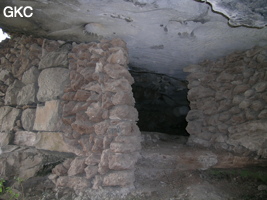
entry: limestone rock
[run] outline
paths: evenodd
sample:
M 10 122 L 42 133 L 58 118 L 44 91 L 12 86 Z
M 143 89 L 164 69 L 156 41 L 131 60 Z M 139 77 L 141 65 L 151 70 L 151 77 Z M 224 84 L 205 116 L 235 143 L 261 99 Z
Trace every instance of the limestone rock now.
M 102 110 L 100 102 L 96 102 L 98 103 L 92 103 L 87 109 L 86 113 L 91 121 L 96 122 L 98 122 L 102 120 L 103 108 Z
M 106 120 L 95 124 L 94 126 L 95 132 L 97 135 L 104 135 L 107 131 L 109 127 L 109 120 Z
M 92 153 L 86 158 L 85 163 L 87 165 L 98 165 L 96 164 L 100 163 L 101 158 L 101 154 L 98 154 Z
M 127 57 L 123 51 L 124 50 L 120 49 L 115 53 L 111 54 L 107 60 L 109 63 L 114 64 L 119 64 L 123 66 L 127 65 L 128 62 Z
M 69 83 L 69 71 L 68 69 L 60 68 L 51 68 L 47 69 L 44 69 L 40 74 L 38 80 L 39 90 L 37 94 L 37 96 L 38 100 L 42 102 L 57 99 L 63 94 L 65 88 Z
M 22 125 L 22 126 L 25 130 L 29 131 L 33 130 L 34 122 L 35 121 L 36 109 L 25 109 L 22 113 L 21 119 Z
M 118 79 L 122 77 L 124 77 L 128 80 L 131 85 L 132 83 L 133 85 L 134 81 L 131 75 L 128 70 L 124 67 L 118 64 L 108 64 L 104 66 L 104 70 L 108 75 L 110 77 L 114 79 Z
M 18 131 L 15 133 L 14 144 L 22 146 L 34 146 L 36 144 L 36 140 L 37 134 L 33 132 L 25 131 Z
M 133 184 L 134 180 L 135 180 L 134 176 L 134 172 L 132 171 L 126 171 L 128 170 L 124 171 L 112 172 L 105 176 L 103 180 L 103 186 L 125 186 Z
M 135 100 L 132 93 L 128 92 L 129 93 L 123 92 L 117 92 L 111 99 L 112 103 L 115 105 L 129 105 L 134 106 L 135 102 Z
M 6 132 L 0 132 L 0 147 L 5 146 L 9 144 L 10 144 L 11 141 L 13 137 L 13 134 Z
M 254 87 L 257 92 L 261 92 L 266 91 L 267 86 L 267 82 L 260 82 L 256 84 L 257 85 L 254 85 L 253 89 Z
M 129 82 L 124 78 L 120 78 L 122 79 L 113 80 L 109 80 L 109 81 L 105 83 L 104 91 L 109 92 L 116 92 L 121 91 L 126 92 L 131 91 L 131 86 Z
M 124 143 L 112 142 L 110 145 L 110 149 L 115 153 L 129 153 L 139 151 L 141 149 L 141 145 L 140 144 L 136 144 Z
M 90 179 L 95 176 L 98 172 L 98 166 L 87 166 L 84 170 L 86 174 L 86 178 L 89 179 Z
M 211 97 L 214 96 L 215 92 L 215 91 L 209 88 L 208 88 L 201 86 L 200 87 L 194 88 L 193 87 L 190 91 L 189 89 L 188 95 L 188 99 L 191 101 L 195 100 L 196 99 L 207 97 Z
M 16 105 L 17 103 L 17 96 L 19 92 L 24 85 L 21 81 L 17 80 L 15 80 L 13 84 L 9 86 L 6 92 L 5 99 L 5 105 Z
M 14 127 L 15 123 L 19 116 L 21 112 L 19 109 L 14 108 L 7 106 L 3 106 L 5 107 L 0 107 L 0 132 L 7 132 L 7 133 L 11 131 Z
M 37 149 L 42 149 L 51 151 L 64 152 L 72 152 L 72 148 L 64 141 L 63 134 L 62 132 L 38 132 L 36 136 L 36 141 L 34 145 Z
M 83 191 L 87 189 L 91 186 L 90 182 L 86 178 L 75 176 L 71 177 L 67 176 L 62 176 L 57 179 L 56 184 L 57 187 L 67 187 L 75 190 L 76 191 Z
M 57 52 L 53 51 L 48 53 L 42 57 L 40 62 L 39 65 L 39 69 L 42 69 L 54 67 L 68 67 L 68 58 L 67 54 L 68 52 L 63 50 L 62 52 L 62 50 Z
M 50 101 L 47 101 L 44 106 L 38 104 L 36 111 L 36 117 L 34 123 L 33 129 L 37 131 L 58 131 L 60 128 L 59 109 L 60 101 L 58 100 L 54 100 Z
M 62 153 L 54 154 L 56 153 L 51 154 L 48 152 L 43 152 L 34 148 L 18 148 L 10 152 L 4 152 L 0 156 L 0 169 L 1 175 L 2 177 L 6 177 L 11 180 L 15 176 L 19 177 L 25 180 L 37 175 L 37 172 L 42 173 L 43 166 L 49 166 L 54 164 L 55 163 L 62 162 L 71 155 Z
M 115 106 L 110 112 L 110 114 L 109 118 L 112 119 L 120 119 L 125 120 L 125 119 L 134 121 L 138 121 L 138 113 L 136 109 L 134 107 L 125 105 L 117 105 L 119 106 Z
M 109 157 L 109 168 L 115 170 L 124 170 L 133 169 L 138 158 L 138 153 L 127 154 L 123 153 L 116 153 L 114 154 L 110 154 Z
M 62 165 L 64 164 L 60 164 L 58 165 L 54 168 L 52 169 L 52 173 L 58 176 L 66 176 L 67 175 L 67 171 L 69 171 Z
M 37 67 L 34 66 L 32 67 L 28 70 L 25 72 L 24 73 L 22 77 L 22 81 L 25 85 L 35 83 L 37 83 L 39 74 L 40 74 L 40 72 Z
M 77 157 L 71 162 L 70 167 L 68 171 L 68 176 L 72 176 L 80 174 L 85 172 L 84 170 L 86 166 L 85 165 L 85 158 L 79 157 Z
M 35 104 L 36 102 L 36 100 L 37 88 L 35 83 L 31 83 L 33 84 L 29 84 L 25 86 L 18 92 L 17 99 L 17 103 L 18 105 L 22 105 Z

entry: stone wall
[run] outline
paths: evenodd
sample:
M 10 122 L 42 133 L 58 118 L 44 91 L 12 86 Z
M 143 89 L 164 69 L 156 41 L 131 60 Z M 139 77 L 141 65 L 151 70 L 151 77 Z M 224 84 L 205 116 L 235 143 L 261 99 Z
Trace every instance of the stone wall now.
M 133 187 L 135 164 L 138 158 L 140 149 L 140 132 L 136 124 L 138 113 L 134 107 L 135 103 L 131 89 L 131 85 L 134 81 L 127 69 L 128 55 L 125 42 L 117 39 L 86 44 L 66 43 L 62 41 L 55 41 L 22 36 L 13 36 L 12 40 L 1 43 L 0 54 L 1 58 L 0 71 L 0 147 L 12 144 L 23 146 L 32 146 L 39 149 L 61 152 L 68 152 L 77 154 L 74 159 L 68 159 L 54 168 L 50 177 L 58 187 L 68 187 L 79 190 L 91 187 L 95 189 L 102 187 Z
M 191 109 L 187 117 L 188 125 L 187 130 L 190 135 L 189 144 L 197 144 L 208 147 L 210 146 L 240 153 L 255 155 L 266 158 L 267 156 L 267 47 L 258 47 L 247 51 L 232 54 L 215 62 L 210 61 L 206 61 L 198 65 L 192 65 L 185 68 L 185 71 L 190 73 L 187 78 L 189 82 L 189 90 L 188 97 Z

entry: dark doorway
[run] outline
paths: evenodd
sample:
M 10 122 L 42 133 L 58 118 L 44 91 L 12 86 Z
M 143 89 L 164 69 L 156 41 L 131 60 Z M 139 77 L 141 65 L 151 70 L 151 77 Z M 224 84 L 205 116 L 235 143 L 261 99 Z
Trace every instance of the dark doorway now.
M 187 80 L 180 80 L 174 77 L 149 71 L 131 66 L 130 68 L 130 72 L 136 82 L 132 85 L 134 97 L 136 102 L 135 106 L 137 109 L 139 114 L 139 118 L 138 125 L 141 131 L 167 133 L 165 134 L 188 136 L 188 134 L 186 131 L 187 122 L 185 118 L 189 110 L 189 103 L 187 99 L 187 95 L 188 91 L 187 86 Z

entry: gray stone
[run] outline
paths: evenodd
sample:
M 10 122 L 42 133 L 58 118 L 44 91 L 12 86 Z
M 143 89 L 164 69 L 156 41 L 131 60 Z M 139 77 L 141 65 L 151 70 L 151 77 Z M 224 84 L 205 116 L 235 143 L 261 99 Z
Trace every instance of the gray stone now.
M 98 172 L 98 166 L 87 166 L 84 170 L 86 174 L 86 178 L 89 179 L 93 178 Z
M 60 68 L 50 68 L 48 69 L 44 69 L 40 74 L 38 80 L 39 90 L 37 94 L 37 96 L 38 100 L 42 102 L 57 99 L 63 95 L 65 87 L 66 87 L 69 82 L 69 71 L 68 69 Z
M 73 152 L 73 151 L 72 147 L 65 142 L 63 137 L 63 133 L 61 132 L 38 132 L 36 136 L 36 141 L 34 145 L 37 149 L 42 149 L 51 151 L 64 152 Z
M 25 130 L 29 131 L 33 130 L 34 122 L 35 121 L 36 109 L 25 109 L 22 113 L 21 119 L 22 125 L 22 126 Z
M 58 100 L 53 100 L 51 101 L 47 101 L 44 106 L 38 104 L 36 111 L 36 117 L 34 123 L 33 130 L 40 131 L 56 131 L 60 130 L 61 120 L 60 122 L 59 113 L 59 109 L 60 101 Z
M 109 155 L 109 168 L 115 170 L 123 170 L 134 169 L 135 163 L 137 162 L 138 156 L 140 154 L 136 153 L 127 154 L 123 153 L 114 153 Z
M 253 86 L 253 87 L 256 91 L 257 92 L 261 92 L 266 91 L 267 87 L 267 82 L 260 82 Z
M 132 106 L 122 105 L 117 105 L 119 106 L 115 106 L 111 111 L 110 109 L 110 114 L 109 118 L 112 119 L 119 119 L 126 120 L 124 119 L 135 121 L 139 120 L 138 119 L 138 113 L 136 109 Z
M 85 165 L 85 158 L 79 157 L 77 157 L 71 162 L 70 167 L 68 171 L 68 176 L 72 176 L 80 174 L 85 172 L 84 170 L 86 166 Z
M 188 95 L 188 99 L 191 101 L 201 98 L 208 97 L 213 97 L 215 95 L 215 91 L 209 88 L 204 87 L 202 86 L 198 86 L 200 87 L 192 88 L 193 89 L 189 90 Z
M 133 184 L 134 180 L 135 180 L 134 176 L 134 172 L 130 170 L 130 171 L 125 170 L 125 171 L 112 172 L 105 176 L 103 180 L 103 186 L 127 186 Z
M 198 161 L 202 164 L 202 168 L 200 169 L 205 170 L 211 167 L 216 164 L 217 164 L 218 160 L 216 155 L 212 153 L 206 153 L 208 154 L 199 156 Z
M 37 87 L 35 83 L 31 83 L 33 84 L 29 84 L 25 86 L 18 92 L 17 99 L 17 103 L 18 105 L 22 105 L 35 104 L 36 102 Z
M 16 120 L 17 120 L 20 115 L 21 111 L 18 109 L 7 106 L 3 106 L 5 107 L 0 107 L 0 132 L 9 132 L 14 128 Z
M 0 167 L 1 177 L 5 177 L 9 180 L 13 179 L 15 175 L 16 176 L 19 177 L 24 180 L 26 180 L 37 175 L 39 171 L 39 173 L 43 173 L 43 170 L 42 172 L 44 166 L 50 166 L 61 161 L 62 162 L 67 158 L 71 156 L 69 154 L 59 153 L 53 153 L 45 152 L 32 148 L 26 147 L 28 148 L 16 148 L 9 152 L 5 151 L 1 154 L 0 159 Z
M 25 72 L 24 73 L 22 77 L 22 81 L 25 85 L 35 83 L 37 83 L 39 74 L 40 74 L 40 72 L 37 67 L 34 66 L 32 67 L 28 70 Z
M 9 71 L 5 69 L 1 69 L 0 72 L 0 81 L 4 82 L 5 84 L 5 81 L 9 78 L 10 74 L 10 72 Z
M 34 146 L 36 144 L 36 140 L 37 134 L 33 132 L 25 131 L 18 131 L 15 133 L 14 144 L 22 146 Z
M 8 132 L 0 132 L 0 147 L 5 146 L 9 144 L 10 144 L 10 143 L 13 138 L 13 134 Z
M 5 99 L 5 105 L 16 105 L 17 103 L 17 96 L 19 92 L 24 85 L 21 81 L 17 80 L 15 80 L 13 84 L 9 86 L 6 92 Z
M 39 65 L 39 69 L 42 69 L 54 67 L 68 67 L 68 58 L 67 56 L 68 52 L 64 50 L 62 51 L 54 52 L 50 52 L 46 54 L 42 57 L 40 62 Z
M 71 177 L 67 176 L 62 176 L 57 179 L 56 184 L 57 187 L 67 187 L 73 189 L 78 192 L 81 191 L 83 191 L 87 189 L 91 186 L 90 182 L 86 178 L 75 176 Z
M 112 142 L 110 145 L 110 149 L 115 153 L 129 153 L 139 151 L 141 149 L 141 145 L 136 144 L 124 143 Z

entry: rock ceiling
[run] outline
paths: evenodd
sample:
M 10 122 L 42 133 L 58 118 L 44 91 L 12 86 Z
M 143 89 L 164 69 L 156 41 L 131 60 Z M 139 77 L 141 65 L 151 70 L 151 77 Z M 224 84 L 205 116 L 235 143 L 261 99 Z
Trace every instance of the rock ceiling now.
M 132 66 L 144 68 L 158 72 L 184 78 L 183 68 L 190 64 L 197 63 L 205 59 L 215 59 L 228 54 L 234 51 L 247 49 L 257 45 L 267 45 L 267 0 L 261 0 L 254 1 L 246 0 L 137 0 L 26 0 L 1 0 L 0 5 L 0 25 L 6 32 L 18 32 L 55 39 L 57 39 L 80 42 L 96 41 L 102 38 L 111 38 L 118 37 L 124 39 L 127 43 L 130 56 L 130 61 Z M 22 17 L 10 18 L 6 18 L 3 14 L 3 9 L 7 6 L 31 6 L 33 9 L 33 16 L 29 18 Z

